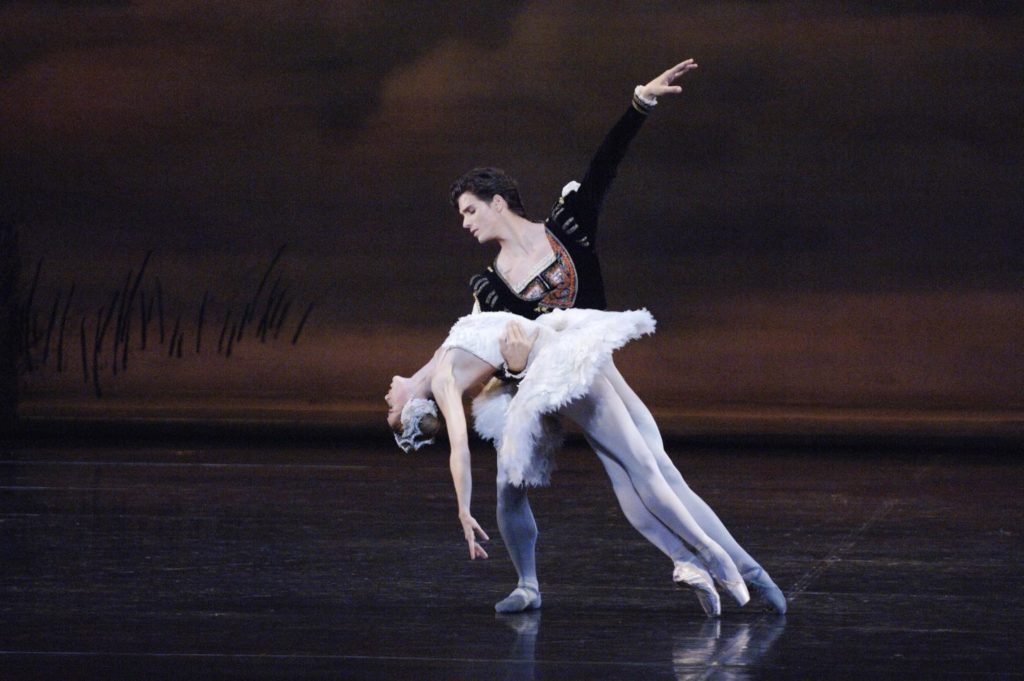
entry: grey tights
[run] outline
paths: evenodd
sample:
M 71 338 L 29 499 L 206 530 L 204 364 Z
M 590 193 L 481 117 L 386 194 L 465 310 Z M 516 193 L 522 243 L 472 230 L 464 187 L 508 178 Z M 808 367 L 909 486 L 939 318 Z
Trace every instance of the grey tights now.
M 589 394 L 564 408 L 561 412 L 581 426 L 605 469 L 627 520 L 649 541 L 673 560 L 705 565 L 720 582 L 736 582 L 740 572 L 749 573 L 760 566 L 742 549 L 708 505 L 690 489 L 666 453 L 656 424 L 648 409 L 627 384 L 613 364 L 609 363 L 595 381 Z M 516 590 L 496 606 L 499 611 L 510 612 L 539 606 L 540 598 L 535 559 L 535 548 L 538 532 L 525 489 L 498 482 L 498 525 L 519 577 Z M 739 600 L 745 600 L 741 589 L 732 593 Z M 691 549 L 696 549 L 702 556 L 696 557 Z

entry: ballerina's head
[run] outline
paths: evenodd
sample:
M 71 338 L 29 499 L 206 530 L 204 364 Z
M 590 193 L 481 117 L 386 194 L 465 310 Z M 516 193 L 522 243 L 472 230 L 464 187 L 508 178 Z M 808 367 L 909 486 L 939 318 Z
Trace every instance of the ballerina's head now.
M 410 452 L 433 443 L 442 423 L 436 404 L 432 399 L 413 396 L 410 379 L 396 375 L 392 380 L 391 387 L 385 398 L 389 408 L 387 421 L 394 434 L 396 442 L 403 451 Z

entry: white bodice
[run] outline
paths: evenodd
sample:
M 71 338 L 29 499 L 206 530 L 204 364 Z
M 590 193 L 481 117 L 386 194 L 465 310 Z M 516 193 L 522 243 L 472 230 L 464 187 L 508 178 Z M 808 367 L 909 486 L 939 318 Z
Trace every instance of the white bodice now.
M 494 367 L 502 365 L 499 343 L 508 322 L 513 319 L 522 324 L 528 336 L 539 330 L 538 336 L 530 355 L 526 375 L 515 390 L 507 384 L 492 380 L 474 401 L 475 430 L 483 437 L 494 442 L 498 450 L 499 477 L 515 485 L 539 485 L 547 483 L 551 466 L 550 456 L 551 444 L 545 436 L 545 425 L 541 419 L 587 393 L 592 382 L 616 350 L 635 338 L 655 332 L 655 321 L 647 310 L 615 312 L 574 308 L 554 311 L 532 321 L 506 312 L 484 312 L 463 317 L 452 328 L 442 347 L 468 351 Z

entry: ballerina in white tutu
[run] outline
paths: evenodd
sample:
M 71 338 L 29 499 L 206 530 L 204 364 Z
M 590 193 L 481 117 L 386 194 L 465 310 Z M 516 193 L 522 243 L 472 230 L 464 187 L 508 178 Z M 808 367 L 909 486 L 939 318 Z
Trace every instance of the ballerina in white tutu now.
M 694 589 L 708 617 L 721 614 L 715 581 L 741 605 L 750 600 L 745 580 L 755 587 L 779 613 L 785 611 L 785 598 L 764 570 L 738 545 L 709 507 L 688 487 L 665 452 L 653 418 L 610 361 L 613 352 L 631 340 L 654 331 L 655 322 L 647 311 L 613 312 L 570 308 L 555 311 L 530 321 L 506 312 L 484 312 L 459 319 L 431 361 L 410 378 L 395 376 L 386 397 L 389 407 L 388 420 L 401 447 L 408 452 L 433 441 L 443 413 L 451 449 L 450 463 L 458 504 L 458 514 L 471 559 L 488 557 L 477 539 L 489 539 L 471 513 L 472 481 L 467 423 L 462 400 L 465 393 L 480 389 L 473 406 L 476 430 L 498 448 L 499 527 L 519 576 L 517 587 L 494 607 L 500 612 L 516 612 L 541 607 L 541 597 L 535 562 L 536 525 L 531 513 L 517 513 L 514 499 L 502 499 L 502 489 L 525 497 L 525 487 L 548 484 L 551 454 L 560 444 L 552 416 L 563 416 L 578 424 L 603 464 L 626 517 L 636 529 L 674 561 L 674 581 Z M 501 341 L 508 332 L 523 333 L 534 341 L 519 385 L 490 379 L 502 364 Z

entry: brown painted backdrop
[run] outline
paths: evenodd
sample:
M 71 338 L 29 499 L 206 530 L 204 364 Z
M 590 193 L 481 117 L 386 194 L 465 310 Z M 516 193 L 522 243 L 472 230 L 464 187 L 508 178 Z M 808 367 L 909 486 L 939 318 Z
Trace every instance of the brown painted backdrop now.
M 24 316 L 33 370 L 21 379 L 26 404 L 130 410 L 150 401 L 188 405 L 260 403 L 374 409 L 392 373 L 413 371 L 471 302 L 466 281 L 494 255 L 462 232 L 445 194 L 451 179 L 475 164 L 499 165 L 518 175 L 529 212 L 542 217 L 564 182 L 578 176 L 635 85 L 690 55 L 701 63 L 678 99 L 662 102 L 635 142 L 606 203 L 600 243 L 612 308 L 649 307 L 659 320 L 659 334 L 626 350 L 622 365 L 645 397 L 664 408 L 832 408 L 1001 411 L 1020 409 L 1024 392 L 1024 255 L 1022 14 L 1015 3 L 913 2 L 217 2 L 0 2 L 0 170 L 4 219 L 20 224 Z

